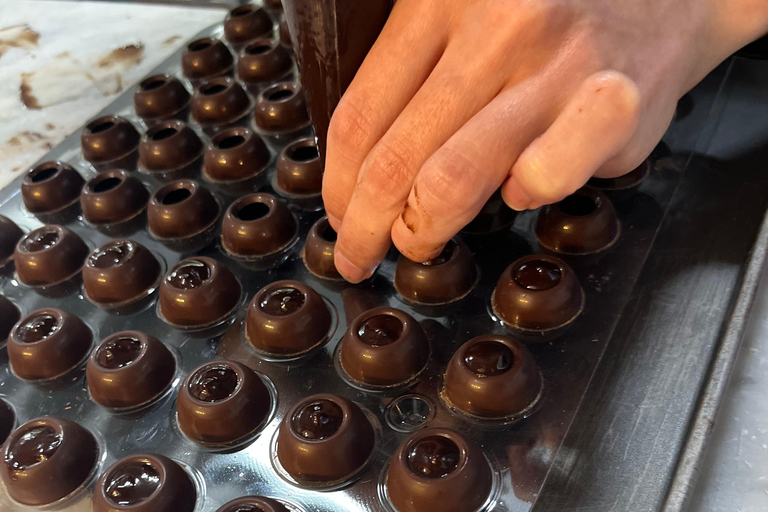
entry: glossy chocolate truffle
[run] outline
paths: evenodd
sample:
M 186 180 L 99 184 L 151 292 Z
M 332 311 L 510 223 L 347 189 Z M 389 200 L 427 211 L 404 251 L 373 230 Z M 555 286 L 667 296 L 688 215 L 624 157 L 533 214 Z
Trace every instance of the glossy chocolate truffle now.
M 626 200 L 634 194 L 649 174 L 651 169 L 651 165 L 650 160 L 646 160 L 633 170 L 628 173 L 618 177 L 612 178 L 592 178 L 588 181 L 588 185 L 603 192 L 613 201 L 618 203 Z
M 108 409 L 131 409 L 140 407 L 154 401 L 170 387 L 175 373 L 176 364 L 173 355 L 166 346 L 154 337 L 138 331 L 122 331 L 108 336 L 92 351 L 86 366 L 86 376 L 91 399 L 98 404 Z
M 327 342 L 332 323 L 332 315 L 324 300 L 314 289 L 300 282 L 287 280 L 273 282 L 258 291 L 248 306 L 246 321 L 245 335 L 248 342 L 260 352 L 277 357 L 297 357 L 305 354 Z
M 16 415 L 10 404 L 4 399 L 0 398 L 0 445 L 2 445 L 16 426 Z
M 314 224 L 308 233 L 305 245 L 302 252 L 302 258 L 308 270 L 314 275 L 321 278 L 333 280 L 343 280 L 343 278 L 335 267 L 334 258 L 334 250 L 337 237 L 337 234 L 329 224 L 327 217 L 322 217 Z
M 194 180 L 184 180 L 172 181 L 153 193 L 148 208 L 148 224 L 150 236 L 162 240 L 173 240 L 188 239 L 209 230 L 217 221 L 220 209 L 218 204 L 211 193 Z
M 283 82 L 274 85 L 261 92 L 258 97 L 254 114 L 256 127 L 267 133 L 279 133 L 292 132 L 307 127 L 310 123 L 304 91 L 300 85 L 290 82 Z
M 386 479 L 387 493 L 397 512 L 430 512 L 435 510 L 435 504 L 439 502 L 441 512 L 474 512 L 479 511 L 490 495 L 493 479 L 490 466 L 480 447 L 451 429 L 443 428 L 427 428 L 412 434 L 399 446 L 390 463 Z
M 74 232 L 64 227 L 56 225 L 46 225 L 29 233 L 18 242 L 14 256 L 18 278 L 23 284 L 33 287 L 43 287 L 55 285 L 71 279 L 79 273 L 89 252 L 88 248 L 81 238 Z
M 258 38 L 268 37 L 272 34 L 273 28 L 273 23 L 268 13 L 263 9 L 253 4 L 245 4 L 232 9 L 227 15 L 224 21 L 224 35 L 226 40 L 235 47 L 239 47 L 248 42 Z
M 220 507 L 216 512 L 291 512 L 285 505 L 274 499 L 258 496 L 245 496 L 228 502 Z
M 250 99 L 241 85 L 229 77 L 219 77 L 208 81 L 199 87 L 192 98 L 192 114 L 195 120 L 203 127 L 217 127 L 229 125 L 242 119 L 247 113 L 250 107 Z
M 285 147 L 279 156 L 276 167 L 276 188 L 282 193 L 289 195 L 320 195 L 322 188 L 322 182 L 324 166 L 319 154 L 314 137 L 299 139 Z
M 556 204 L 545 206 L 539 213 L 535 229 L 537 240 L 542 247 L 552 252 L 573 255 L 582 255 L 596 253 L 613 245 L 619 236 L 619 223 L 613 206 L 605 194 L 591 187 L 584 187 Z
M 177 417 L 179 429 L 191 440 L 204 446 L 219 447 L 234 446 L 254 436 L 265 423 L 272 409 L 272 397 L 262 378 L 248 366 L 232 361 L 214 361 L 202 365 L 193 370 L 182 384 L 177 401 Z
M 568 325 L 582 312 L 584 305 L 584 293 L 574 272 L 563 260 L 550 255 L 528 255 L 517 260 L 504 270 L 498 281 L 491 298 L 492 308 L 495 315 L 511 330 L 529 334 L 541 334 L 554 333 Z
M 408 301 L 421 304 L 434 305 L 447 304 L 462 299 L 471 291 L 477 279 L 477 269 L 472 256 L 467 246 L 459 240 L 450 240 L 438 257 L 425 263 L 416 263 L 402 256 L 398 260 L 395 273 L 394 282 L 395 287 L 402 297 Z
M 80 197 L 80 201 L 84 219 L 88 222 L 98 226 L 120 224 L 134 219 L 146 209 L 150 194 L 144 185 L 135 177 L 122 170 L 114 169 L 102 172 L 90 179 L 83 188 Z
M 157 286 L 161 276 L 161 267 L 154 255 L 142 245 L 134 241 L 122 239 L 110 241 L 94 251 L 87 257 L 83 270 L 83 283 L 85 297 L 99 307 L 112 308 L 132 303 L 141 299 Z
M 4 296 L 0 295 L 0 346 L 4 345 L 13 327 L 20 318 L 20 312 L 16 305 Z
M 27 422 L 12 433 L 2 449 L 2 461 L 0 473 L 8 493 L 16 502 L 29 506 L 44 506 L 63 499 L 82 487 L 87 481 L 96 467 L 99 455 L 99 448 L 93 435 L 85 428 L 74 422 L 60 418 L 45 416 Z
M 145 78 L 137 87 L 134 93 L 134 106 L 137 114 L 146 122 L 151 125 L 161 120 L 174 118 L 186 120 L 191 95 L 177 78 L 164 74 L 160 74 Z
M 26 209 L 32 214 L 51 214 L 68 208 L 77 202 L 85 180 L 69 164 L 58 162 L 46 162 L 36 166 L 25 175 L 21 184 L 21 194 Z
M 413 317 L 397 309 L 385 307 L 369 310 L 356 317 L 349 325 L 341 343 L 340 354 L 340 363 L 343 370 L 352 381 L 367 387 L 391 387 L 406 384 L 413 381 L 427 364 L 430 352 L 429 343 L 421 327 Z
M 83 157 L 100 170 L 105 170 L 111 168 L 130 167 L 124 164 L 128 159 L 129 155 L 134 155 L 139 145 L 140 135 L 134 126 L 127 120 L 119 116 L 109 115 L 92 120 L 84 128 L 81 135 L 81 142 Z
M 12 261 L 15 249 L 18 242 L 24 235 L 23 231 L 11 220 L 0 214 L 0 270 Z
M 285 249 L 295 238 L 298 227 L 295 219 L 286 205 L 270 194 L 262 193 L 257 193 L 244 196 L 232 203 L 225 213 L 222 223 L 222 245 L 229 254 L 243 258 L 253 258 L 262 257 L 273 254 Z
M 158 315 L 166 322 L 175 327 L 195 329 L 217 324 L 229 317 L 240 301 L 241 293 L 241 286 L 238 280 L 226 266 L 219 261 L 206 257 L 193 257 L 181 261 L 171 268 L 160 284 Z
M 237 67 L 238 77 L 252 90 L 256 87 L 284 78 L 293 71 L 293 63 L 288 50 L 276 40 L 268 39 L 258 39 L 245 46 L 240 54 Z
M 92 346 L 93 334 L 83 321 L 75 315 L 55 308 L 46 308 L 34 312 L 26 316 L 15 325 L 8 338 L 7 350 L 11 369 L 18 378 L 29 381 L 43 381 L 58 378 L 80 365 L 86 358 Z
M 197 500 L 197 492 L 195 484 L 188 473 L 176 462 L 162 455 L 156 454 L 136 454 L 122 458 L 109 467 L 100 477 L 93 495 L 93 512 L 194 512 Z
M 445 372 L 442 396 L 448 405 L 478 419 L 509 420 L 518 419 L 529 410 L 537 401 L 541 391 L 541 374 L 532 356 L 521 343 L 504 336 L 496 335 L 485 335 L 473 339 L 461 346 L 451 359 Z
M 255 177 L 263 172 L 270 160 L 270 153 L 261 138 L 245 127 L 234 127 L 219 132 L 211 141 L 205 150 L 203 171 L 203 175 L 206 180 L 216 183 L 221 182 L 237 182 Z
M 181 57 L 182 69 L 185 76 L 192 80 L 203 80 L 225 75 L 231 74 L 234 63 L 234 57 L 224 43 L 217 39 L 211 38 L 201 38 L 188 44 Z
M 159 123 L 152 127 L 142 136 L 139 148 L 139 165 L 142 171 L 159 176 L 164 179 L 173 178 L 180 174 L 191 173 L 198 170 L 204 147 L 203 143 L 194 130 L 181 121 L 177 120 L 168 120 Z
M 304 398 L 287 412 L 280 424 L 277 439 L 277 458 L 283 469 L 300 484 L 309 487 L 332 487 L 346 482 L 353 478 L 365 467 L 374 449 L 375 435 L 373 427 L 360 407 L 346 398 L 329 394 L 319 394 Z

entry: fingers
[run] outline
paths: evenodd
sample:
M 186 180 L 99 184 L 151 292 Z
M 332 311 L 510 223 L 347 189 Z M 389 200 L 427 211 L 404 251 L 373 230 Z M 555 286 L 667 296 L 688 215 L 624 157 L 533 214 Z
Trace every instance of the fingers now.
M 434 2 L 419 0 L 399 0 L 381 33 L 336 109 L 329 125 L 326 163 L 323 184 L 323 198 L 331 225 L 338 230 L 355 186 L 361 165 L 368 154 L 423 84 L 442 55 L 447 35 L 447 23 L 435 13 Z
M 509 206 L 517 210 L 532 209 L 561 200 L 581 187 L 594 173 L 597 169 L 621 150 L 631 138 L 638 125 L 640 105 L 640 95 L 633 81 L 624 75 L 614 71 L 603 71 L 590 76 L 580 86 L 555 121 L 543 135 L 531 143 L 520 156 L 512 168 L 511 177 L 502 187 L 502 195 Z

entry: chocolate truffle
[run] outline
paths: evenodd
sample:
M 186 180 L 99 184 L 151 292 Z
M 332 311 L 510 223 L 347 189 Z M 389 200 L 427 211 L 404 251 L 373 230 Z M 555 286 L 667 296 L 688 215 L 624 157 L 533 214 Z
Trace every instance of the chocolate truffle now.
M 240 54 L 237 67 L 238 78 L 253 92 L 258 91 L 259 86 L 282 79 L 289 75 L 293 69 L 293 63 L 288 50 L 277 41 L 270 39 L 258 39 L 245 46 Z
M 86 376 L 91 399 L 98 404 L 108 409 L 133 409 L 146 405 L 155 400 L 170 387 L 175 373 L 176 364 L 173 356 L 166 346 L 154 337 L 138 331 L 122 331 L 111 335 L 104 339 L 91 354 L 86 366 Z
M 85 428 L 74 422 L 60 418 L 45 416 L 27 422 L 12 433 L 2 449 L 2 461 L 0 474 L 10 497 L 20 504 L 30 506 L 44 506 L 63 499 L 82 487 L 92 474 L 98 461 L 99 449 L 94 436 Z
M 478 419 L 503 420 L 514 421 L 530 410 L 539 398 L 541 390 L 541 374 L 533 358 L 522 344 L 507 337 L 498 335 L 487 335 L 477 337 L 462 345 L 451 359 L 445 372 L 442 396 L 449 406 Z
M 281 45 L 288 49 L 292 49 L 292 42 L 290 33 L 288 25 L 285 17 L 281 17 L 279 25 L 279 36 Z
M 222 244 L 227 253 L 240 258 L 255 258 L 267 256 L 283 250 L 295 239 L 298 227 L 297 222 L 286 205 L 272 195 L 264 193 L 257 193 L 244 196 L 232 203 L 225 213 L 222 223 Z
M 205 128 L 211 128 L 215 129 L 232 124 L 244 118 L 250 107 L 250 99 L 241 85 L 229 77 L 221 77 L 212 79 L 201 85 L 192 98 L 192 115 L 197 122 Z
M 199 256 L 182 260 L 170 269 L 160 285 L 158 315 L 166 322 L 175 327 L 197 329 L 220 323 L 230 316 L 240 301 L 241 293 L 241 286 L 238 280 L 224 264 L 211 258 Z
M 188 115 L 188 108 L 191 98 L 190 94 L 177 78 L 164 74 L 158 74 L 144 79 L 137 87 L 134 93 L 134 106 L 137 114 L 150 126 L 162 120 L 174 118 L 185 121 Z
M 93 512 L 118 512 L 122 511 L 147 512 L 194 512 L 197 500 L 197 489 L 190 476 L 177 462 L 158 454 L 137 454 L 125 457 L 117 461 L 104 472 L 97 483 L 93 498 Z
M 360 473 L 370 458 L 375 445 L 375 433 L 373 427 L 360 407 L 346 398 L 329 394 L 319 394 L 304 398 L 287 412 L 279 427 L 277 438 L 277 458 L 283 469 L 299 484 L 309 487 L 332 487 L 345 483 Z
M 172 179 L 193 174 L 199 169 L 204 146 L 197 134 L 181 120 L 168 120 L 159 123 L 152 127 L 142 136 L 139 148 L 139 166 L 142 171 L 156 176 L 162 179 Z
M 0 445 L 2 445 L 16 426 L 16 415 L 10 404 L 4 399 L 0 398 Z
M 248 366 L 232 361 L 214 361 L 202 365 L 193 370 L 183 383 L 180 389 L 177 401 L 177 419 L 180 430 L 195 443 L 211 447 L 235 446 L 254 436 L 265 423 L 272 408 L 272 397 L 262 378 Z
M 305 245 L 302 252 L 302 258 L 308 270 L 314 275 L 321 278 L 333 280 L 344 280 L 335 267 L 334 258 L 334 251 L 337 235 L 329 223 L 327 217 L 323 216 L 312 227 L 308 233 Z
M 143 184 L 135 177 L 122 170 L 114 169 L 99 173 L 87 182 L 80 196 L 80 201 L 84 219 L 89 223 L 99 226 L 106 226 L 120 224 L 133 220 L 146 209 L 149 199 L 149 192 Z
M 46 225 L 29 233 L 18 242 L 14 256 L 18 280 L 29 287 L 45 287 L 59 284 L 71 279 L 79 273 L 89 252 L 88 248 L 79 236 L 67 228 L 56 225 Z
M 23 231 L 11 220 L 0 214 L 0 269 L 2 269 L 13 261 L 13 257 L 16 246 L 19 241 L 24 235 Z
M 462 299 L 471 291 L 477 279 L 477 270 L 471 254 L 467 246 L 459 240 L 450 240 L 438 257 L 425 263 L 416 263 L 402 256 L 398 260 L 395 273 L 394 284 L 396 289 L 404 299 L 410 302 L 429 305 L 443 305 Z
M 277 134 L 297 131 L 307 127 L 310 123 L 304 91 L 300 85 L 290 82 L 283 82 L 274 85 L 261 92 L 258 97 L 254 114 L 256 127 L 266 133 Z
M 193 180 L 178 180 L 169 183 L 159 189 L 153 194 L 148 207 L 148 222 L 149 232 L 151 236 L 162 241 L 179 241 L 195 237 L 211 229 L 215 224 L 218 218 L 220 209 L 218 204 L 210 192 Z
M 582 312 L 584 305 L 584 293 L 574 272 L 563 260 L 550 255 L 528 255 L 517 260 L 504 270 L 498 281 L 491 298 L 493 312 L 507 328 L 519 333 L 542 337 L 548 334 L 558 334 L 560 330 L 567 326 Z
M 651 164 L 649 160 L 646 160 L 633 170 L 628 173 L 618 177 L 605 179 L 601 178 L 592 178 L 588 181 L 588 185 L 605 193 L 612 201 L 617 203 L 628 200 L 637 190 L 649 174 L 651 169 Z
M 245 336 L 247 340 L 256 350 L 270 356 L 285 358 L 301 356 L 326 343 L 332 326 L 332 315 L 324 300 L 314 289 L 300 282 L 287 280 L 273 282 L 258 291 L 248 306 L 246 321 Z
M 245 180 L 256 178 L 264 172 L 270 160 L 270 153 L 261 138 L 245 127 L 233 127 L 217 133 L 206 148 L 204 158 L 203 175 L 206 180 L 219 184 L 232 184 L 241 183 Z
M 0 295 L 0 346 L 4 345 L 13 327 L 20 318 L 20 312 L 16 305 L 4 296 Z
M 268 13 L 263 9 L 251 4 L 245 4 L 231 10 L 227 15 L 224 21 L 224 38 L 234 47 L 240 47 L 244 44 L 255 39 L 271 36 L 273 29 L 273 23 Z
M 430 353 L 429 343 L 421 327 L 413 317 L 406 313 L 395 308 L 383 307 L 369 310 L 356 317 L 349 325 L 341 343 L 340 354 L 340 363 L 343 370 L 352 381 L 365 387 L 380 388 L 399 386 L 413 381 L 426 366 Z
M 232 73 L 234 62 L 234 57 L 224 43 L 217 39 L 205 37 L 194 41 L 188 44 L 181 57 L 182 70 L 185 76 L 192 80 L 199 80 L 208 79 L 224 75 L 228 75 Z
M 540 245 L 547 250 L 557 253 L 573 255 L 582 255 L 595 253 L 606 249 L 613 245 L 619 236 L 620 226 L 614 209 L 609 199 L 602 192 L 590 187 L 584 187 L 558 203 L 544 207 L 539 213 L 535 228 L 535 234 Z
M 42 381 L 55 379 L 67 373 L 81 364 L 86 358 L 91 348 L 93 335 L 91 331 L 81 319 L 75 315 L 55 308 L 46 308 L 34 312 L 20 320 L 13 328 L 8 338 L 7 350 L 11 369 L 18 378 L 28 381 Z
M 322 188 L 322 182 L 324 167 L 314 137 L 308 137 L 296 141 L 286 146 L 280 154 L 276 167 L 276 189 L 283 194 L 295 196 L 320 195 Z
M 490 466 L 480 447 L 451 429 L 443 428 L 427 428 L 412 434 L 398 448 L 390 463 L 386 479 L 387 494 L 397 512 L 431 512 L 439 502 L 441 512 L 474 512 L 480 510 L 490 495 L 493 479 Z
M 287 507 L 278 501 L 273 499 L 259 496 L 247 496 L 232 500 L 221 506 L 216 512 L 291 512 Z
M 123 168 L 130 169 L 135 163 L 135 158 L 140 139 L 140 135 L 134 126 L 124 118 L 113 115 L 108 115 L 90 121 L 83 130 L 81 136 L 81 142 L 83 157 L 88 161 L 98 170 L 104 170 L 112 168 Z
M 61 211 L 77 203 L 85 180 L 69 164 L 58 162 L 46 162 L 36 166 L 25 175 L 21 184 L 21 194 L 26 209 L 32 214 L 53 214 Z
M 100 307 L 110 309 L 132 303 L 143 298 L 157 286 L 161 276 L 161 266 L 152 253 L 142 245 L 134 241 L 122 239 L 110 241 L 92 252 L 88 257 L 83 268 L 83 277 L 84 293 L 87 299 Z
M 278 11 L 282 11 L 283 8 L 281 0 L 264 0 L 263 3 L 264 7 L 268 9 Z

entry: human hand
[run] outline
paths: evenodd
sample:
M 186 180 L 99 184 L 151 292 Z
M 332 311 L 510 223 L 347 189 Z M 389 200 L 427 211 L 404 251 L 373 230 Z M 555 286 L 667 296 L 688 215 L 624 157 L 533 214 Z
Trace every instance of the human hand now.
M 323 196 L 331 225 L 340 233 L 335 248 L 336 267 L 348 281 L 358 282 L 372 274 L 392 243 L 408 258 L 424 262 L 439 254 L 443 245 L 478 213 L 487 199 L 500 185 L 505 202 L 516 210 L 531 209 L 560 200 L 582 186 L 591 176 L 614 177 L 630 171 L 645 159 L 669 126 L 678 99 L 729 54 L 768 30 L 768 1 L 754 0 L 398 0 L 383 31 L 335 111 L 329 129 Z

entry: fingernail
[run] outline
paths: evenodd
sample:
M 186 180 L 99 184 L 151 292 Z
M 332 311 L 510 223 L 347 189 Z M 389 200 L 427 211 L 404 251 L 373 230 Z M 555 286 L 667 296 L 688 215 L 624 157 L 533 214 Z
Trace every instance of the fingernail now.
M 341 224 L 341 220 L 337 218 L 337 217 L 330 213 L 326 212 L 326 213 L 329 223 L 333 229 L 337 232 L 340 230 Z
M 348 281 L 352 283 L 358 283 L 366 279 L 372 275 L 375 269 L 364 269 L 359 267 L 353 263 L 341 252 L 335 251 L 334 259 L 336 267 L 340 274 Z

